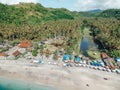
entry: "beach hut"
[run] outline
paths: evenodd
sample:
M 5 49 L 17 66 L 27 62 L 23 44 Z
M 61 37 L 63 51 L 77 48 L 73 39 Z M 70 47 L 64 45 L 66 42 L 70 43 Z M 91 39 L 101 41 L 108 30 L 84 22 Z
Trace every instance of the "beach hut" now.
M 107 59 L 108 57 L 108 55 L 107 54 L 103 52 L 102 54 L 101 52 L 101 58 L 103 59 Z
M 107 54 L 103 52 L 102 54 L 101 52 L 101 56 L 103 63 L 104 61 L 105 66 L 110 66 L 111 62 L 111 61 Z
M 69 54 L 65 54 L 63 57 L 63 61 L 66 62 L 67 62 L 71 59 L 71 55 Z
M 79 63 L 81 59 L 79 56 L 75 56 L 74 58 L 74 62 L 77 63 Z
M 32 43 L 27 40 L 25 40 L 23 41 L 19 44 L 20 49 L 21 48 L 27 48 L 32 46 Z
M 16 51 L 12 54 L 14 57 L 20 56 L 19 55 L 21 54 L 18 50 Z
M 2 60 L 6 60 L 6 57 L 9 56 L 5 53 L 0 53 L 0 59 Z

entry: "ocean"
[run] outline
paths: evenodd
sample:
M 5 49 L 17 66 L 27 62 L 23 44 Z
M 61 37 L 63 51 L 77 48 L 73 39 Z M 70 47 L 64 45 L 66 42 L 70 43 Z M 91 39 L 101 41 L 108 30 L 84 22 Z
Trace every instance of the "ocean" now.
M 58 90 L 52 87 L 45 86 L 36 84 L 23 81 L 15 80 L 6 78 L 0 77 L 0 90 Z

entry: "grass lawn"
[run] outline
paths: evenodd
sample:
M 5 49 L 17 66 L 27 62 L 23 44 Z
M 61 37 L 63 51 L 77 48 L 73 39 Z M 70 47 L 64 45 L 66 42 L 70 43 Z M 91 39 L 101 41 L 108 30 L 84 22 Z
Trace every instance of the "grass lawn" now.
M 92 37 L 91 35 L 90 37 L 91 30 L 90 32 L 90 28 L 85 28 L 84 31 L 84 36 L 87 37 L 93 38 Z
M 89 56 L 90 57 L 94 59 L 101 59 L 100 54 L 100 52 L 96 50 L 88 50 L 87 52 Z
M 53 45 L 46 45 L 46 49 L 50 50 L 51 52 L 57 50 L 58 48 Z

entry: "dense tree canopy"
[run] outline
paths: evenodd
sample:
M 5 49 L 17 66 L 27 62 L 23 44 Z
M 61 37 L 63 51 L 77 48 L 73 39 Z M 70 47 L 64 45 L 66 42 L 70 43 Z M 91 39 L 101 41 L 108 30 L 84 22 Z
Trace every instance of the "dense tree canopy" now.
M 0 4 L 0 41 L 1 43 L 4 39 L 13 40 L 22 40 L 24 39 L 41 41 L 46 39 L 59 37 L 61 36 L 65 38 L 66 44 L 65 42 L 65 47 L 69 53 L 79 47 L 79 43 L 78 43 L 82 37 L 82 33 L 84 29 L 84 27 L 89 26 L 90 26 L 94 36 L 96 40 L 98 40 L 105 45 L 106 48 L 110 51 L 111 51 L 111 55 L 116 56 L 114 54 L 116 50 L 118 52 L 120 49 L 120 19 L 119 21 L 120 15 L 120 9 L 112 9 L 98 12 L 92 13 L 94 12 L 82 12 L 82 14 L 77 12 L 72 12 L 66 9 L 62 8 L 58 9 L 48 8 L 43 7 L 41 4 L 25 3 L 19 3 L 21 4 L 13 5 L 8 5 Z M 119 54 L 117 53 L 117 57 Z M 82 18 L 79 17 L 83 16 L 82 17 Z
M 110 9 L 106 10 L 100 13 L 99 16 L 109 18 L 113 17 L 120 20 L 120 9 Z
M 46 8 L 42 6 L 42 5 L 38 3 L 39 4 L 27 3 L 21 3 L 17 5 L 8 5 L 0 4 L 0 24 L 14 24 L 19 25 L 24 23 L 25 24 L 40 24 L 42 22 L 51 20 L 66 19 L 73 19 L 77 16 L 68 10 L 66 9 L 56 9 Z
M 112 18 L 106 19 L 108 18 L 98 18 L 97 20 L 92 18 L 93 19 L 87 19 L 88 24 L 91 28 L 92 31 L 95 38 L 96 39 L 100 41 L 106 48 L 107 49 L 113 53 L 113 50 L 115 53 L 115 51 L 119 52 L 117 51 L 120 50 L 120 20 L 119 20 Z M 118 55 L 120 56 L 119 53 Z

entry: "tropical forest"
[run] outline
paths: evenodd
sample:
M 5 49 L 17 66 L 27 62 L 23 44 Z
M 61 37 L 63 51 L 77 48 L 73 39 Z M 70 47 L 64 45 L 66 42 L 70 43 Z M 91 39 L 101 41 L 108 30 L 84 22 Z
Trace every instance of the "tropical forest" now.
M 64 42 L 60 44 L 65 48 L 66 52 L 67 53 L 71 53 L 75 52 L 76 54 L 81 53 L 80 49 L 80 45 L 83 37 L 86 32 L 85 29 L 89 29 L 91 35 L 96 43 L 102 47 L 102 49 L 100 49 L 100 52 L 104 52 L 108 53 L 111 57 L 120 57 L 120 9 L 114 9 L 102 10 L 92 11 L 78 12 L 70 11 L 64 8 L 47 8 L 43 6 L 39 3 L 36 4 L 32 3 L 21 3 L 13 5 L 8 5 L 0 3 L 0 43 L 1 43 L 5 40 L 14 41 L 18 41 L 26 39 L 32 41 L 42 41 L 50 39 L 59 38 L 63 38 Z

